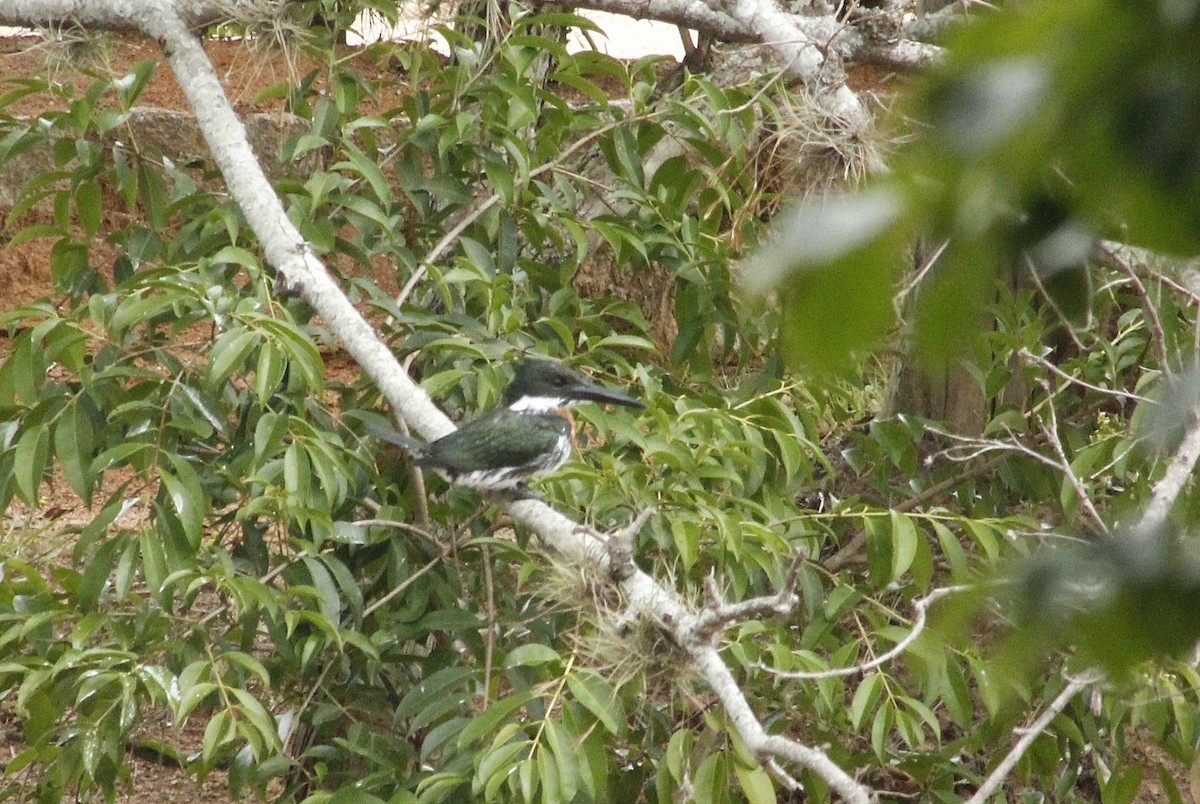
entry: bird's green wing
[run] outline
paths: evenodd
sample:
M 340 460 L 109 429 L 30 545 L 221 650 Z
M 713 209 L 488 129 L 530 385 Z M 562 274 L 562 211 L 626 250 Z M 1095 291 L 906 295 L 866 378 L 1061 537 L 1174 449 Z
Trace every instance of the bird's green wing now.
M 446 468 L 459 472 L 537 465 L 539 457 L 554 451 L 563 436 L 569 435 L 570 425 L 564 418 L 551 414 L 521 414 L 502 409 L 472 421 L 428 447 L 426 456 L 418 463 L 428 466 Z

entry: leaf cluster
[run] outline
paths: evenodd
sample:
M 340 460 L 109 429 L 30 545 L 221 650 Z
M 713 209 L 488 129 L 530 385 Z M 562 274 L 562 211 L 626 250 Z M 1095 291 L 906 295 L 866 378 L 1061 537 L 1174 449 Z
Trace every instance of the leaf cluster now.
M 65 109 L 33 120 L 1 116 L 0 164 L 48 152 L 54 164 L 27 183 L 7 220 L 14 245 L 50 237 L 54 299 L 3 312 L 4 352 L 0 370 L 0 497 L 7 510 L 37 512 L 71 488 L 79 523 L 36 527 L 11 518 L 13 549 L 0 576 L 1 664 L 6 704 L 24 725 L 20 755 L 5 768 L 4 794 L 34 800 L 110 795 L 128 780 L 128 751 L 153 750 L 198 776 L 226 770 L 232 793 L 281 788 L 286 799 L 324 801 L 342 786 L 385 800 L 622 800 L 696 784 L 727 792 L 732 775 L 755 800 L 769 800 L 773 783 L 749 755 L 726 756 L 732 733 L 667 687 L 663 711 L 645 710 L 636 679 L 614 685 L 599 657 L 578 647 L 600 626 L 540 589 L 550 571 L 519 535 L 489 527 L 475 495 L 434 482 L 427 501 L 399 458 L 362 436 L 362 422 L 384 415 L 377 390 L 345 365 L 321 322 L 276 290 L 255 239 L 202 158 L 177 165 L 143 149 L 125 122 L 156 65 L 146 61 L 124 76 L 99 76 L 82 94 L 39 80 L 12 82 L 0 106 L 43 92 Z M 655 59 L 625 64 L 594 54 L 568 55 L 543 26 L 592 25 L 570 15 L 515 19 L 512 36 L 491 54 L 447 27 L 452 62 L 421 45 L 381 43 L 354 56 L 394 65 L 405 91 L 387 108 L 385 88 L 326 47 L 324 68 L 264 92 L 310 123 L 286 145 L 275 183 L 291 218 L 432 394 L 458 419 L 494 404 L 508 378 L 503 363 L 525 351 L 559 357 L 615 383 L 638 384 L 655 423 L 601 410 L 583 413 L 581 437 L 593 447 L 542 491 L 598 523 L 617 524 L 650 500 L 671 498 L 685 517 L 647 537 L 646 557 L 686 547 L 681 569 L 693 585 L 718 556 L 752 561 L 737 577 L 738 587 L 768 589 L 788 545 L 768 523 L 810 471 L 814 421 L 798 417 L 763 350 L 772 326 L 730 298 L 731 225 L 762 200 L 751 173 L 755 89 L 691 78 L 673 97 L 660 98 Z M 674 346 L 661 355 L 648 316 L 630 297 L 580 294 L 571 281 L 595 252 L 608 252 L 622 285 L 657 272 L 674 302 Z M 722 508 L 740 496 L 767 500 L 748 517 Z M 728 370 L 750 373 L 763 398 L 722 379 Z M 646 156 L 665 142 L 676 152 L 648 174 Z M 548 84 L 530 81 L 534 60 L 553 59 Z M 674 738 L 679 720 L 695 721 L 695 735 Z M 650 434 L 670 420 L 674 441 Z
M 647 411 L 580 409 L 580 454 L 538 488 L 554 505 L 601 529 L 621 526 L 650 503 L 661 511 L 636 538 L 636 561 L 702 606 L 709 576 L 730 601 L 775 593 L 799 550 L 798 607 L 788 616 L 738 623 L 723 636 L 723 652 L 768 728 L 819 745 L 878 789 L 923 800 L 956 801 L 981 781 L 1033 704 L 1054 697 L 1065 682 L 1042 663 L 1078 633 L 1066 572 L 1041 572 L 1014 584 L 1032 605 L 1006 604 L 995 574 L 1050 544 L 1090 537 L 1087 503 L 1116 523 L 1140 511 L 1182 427 L 1157 411 L 1186 407 L 1188 396 L 1161 379 L 1193 360 L 1194 300 L 1162 271 L 1087 262 L 1083 316 L 1048 286 L 989 285 L 1003 267 L 995 253 L 958 279 L 981 253 L 1028 251 L 1057 228 L 1014 213 L 1037 186 L 1067 187 L 1044 170 L 1048 134 L 1028 153 L 1043 166 L 1014 171 L 976 239 L 959 237 L 1013 156 L 929 150 L 935 182 L 893 183 L 801 227 L 780 253 L 823 258 L 779 287 L 785 317 L 735 298 L 731 270 L 740 243 L 765 241 L 758 215 L 778 202 L 764 196 L 753 153 L 763 118 L 779 124 L 775 80 L 732 87 L 698 75 L 667 92 L 656 59 L 628 63 L 563 50 L 553 26 L 592 26 L 571 15 L 520 16 L 500 46 L 486 49 L 448 26 L 449 60 L 420 44 L 377 43 L 348 55 L 332 46 L 355 5 L 290 4 L 325 21 L 308 34 L 323 67 L 265 91 L 308 125 L 287 143 L 275 180 L 290 217 L 424 387 L 458 421 L 496 404 L 517 355 L 544 354 L 637 392 Z M 54 166 L 31 180 L 8 220 L 15 241 L 49 237 L 55 298 L 5 313 L 0 382 L 0 499 L 8 510 L 41 511 L 67 484 L 84 514 L 43 533 L 13 517 L 0 584 L 0 688 L 24 740 L 1 780 L 5 795 L 33 800 L 110 795 L 128 778 L 128 749 L 152 747 L 199 777 L 224 769 L 233 793 L 271 791 L 283 800 L 772 801 L 783 792 L 652 623 L 634 622 L 610 589 L 550 562 L 468 490 L 416 483 L 404 459 L 364 435 L 364 423 L 387 418 L 377 391 L 349 365 L 321 321 L 279 293 L 254 239 L 202 160 L 176 166 L 141 152 L 122 125 L 154 65 L 94 85 L 33 122 L 0 115 L 0 165 L 47 147 Z M 941 212 L 930 231 L 959 243 L 921 309 L 983 310 L 990 325 L 968 347 L 967 372 L 989 414 L 973 441 L 917 415 L 879 417 L 893 358 L 844 360 L 894 324 L 891 278 L 923 203 Z M 1196 676 L 1185 664 L 1158 664 L 1094 707 L 1072 705 L 1035 742 L 1015 778 L 1028 800 L 1083 800 L 1090 784 L 1111 801 L 1130 800 L 1143 775 L 1126 757 L 1126 735 L 1149 731 L 1172 763 L 1194 760 Z M 1168 590 L 1118 582 L 1090 632 L 1097 646 L 1122 622 L 1146 630 L 1193 594 L 1186 563 L 1168 561 L 1179 582 Z M 784 371 L 772 349 L 777 333 L 812 359 L 850 367 L 833 380 L 800 379 Z M 932 606 L 929 626 L 898 659 L 854 670 L 910 637 L 919 601 L 945 584 L 972 587 Z M 965 124 L 974 118 L 952 103 L 954 79 L 939 79 L 924 102 Z M 584 292 L 580 279 L 600 263 L 614 271 L 604 292 Z M 0 107 L 23 95 L 66 91 L 33 81 L 11 83 Z M 656 282 L 670 291 L 653 311 L 630 289 Z M 1042 618 L 1056 627 L 1011 643 L 1012 625 Z M 1122 561 L 1091 553 L 1082 566 L 1096 577 Z M 806 797 L 830 800 L 823 780 L 803 772 Z M 355 67 L 366 60 L 391 67 L 395 83 Z M 1190 502 L 1173 511 L 1181 533 L 1195 515 Z M 1117 617 L 1149 600 L 1138 621 Z

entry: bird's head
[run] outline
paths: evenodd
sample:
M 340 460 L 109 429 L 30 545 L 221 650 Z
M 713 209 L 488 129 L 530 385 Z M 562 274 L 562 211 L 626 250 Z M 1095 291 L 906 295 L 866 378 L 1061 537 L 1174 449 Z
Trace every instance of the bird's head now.
M 579 402 L 586 401 L 637 408 L 645 407 L 642 403 L 632 397 L 590 381 L 559 363 L 547 360 L 528 359 L 520 362 L 517 366 L 514 378 L 504 392 L 504 402 L 509 409 L 522 412 L 555 412 Z

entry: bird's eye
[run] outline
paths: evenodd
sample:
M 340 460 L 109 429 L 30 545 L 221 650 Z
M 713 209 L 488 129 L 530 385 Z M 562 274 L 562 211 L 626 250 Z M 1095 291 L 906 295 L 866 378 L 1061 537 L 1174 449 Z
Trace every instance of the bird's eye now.
M 568 378 L 560 376 L 556 377 L 554 381 L 556 386 L 562 387 L 568 384 Z

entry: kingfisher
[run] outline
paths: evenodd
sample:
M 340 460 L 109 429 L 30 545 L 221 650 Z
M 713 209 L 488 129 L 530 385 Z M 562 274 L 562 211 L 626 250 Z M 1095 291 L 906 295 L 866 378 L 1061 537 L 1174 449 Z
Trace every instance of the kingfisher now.
M 639 408 L 645 406 L 633 397 L 590 381 L 559 363 L 543 359 L 525 359 L 517 365 L 513 380 L 504 391 L 502 405 L 435 441 L 426 443 L 391 430 L 368 425 L 368 430 L 374 435 L 399 446 L 412 456 L 416 465 L 432 468 L 452 483 L 482 490 L 513 493 L 519 498 L 535 496 L 523 482 L 528 478 L 549 474 L 558 469 L 571 455 L 574 425 L 568 408 L 585 401 Z

